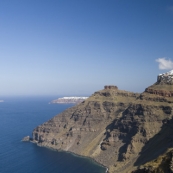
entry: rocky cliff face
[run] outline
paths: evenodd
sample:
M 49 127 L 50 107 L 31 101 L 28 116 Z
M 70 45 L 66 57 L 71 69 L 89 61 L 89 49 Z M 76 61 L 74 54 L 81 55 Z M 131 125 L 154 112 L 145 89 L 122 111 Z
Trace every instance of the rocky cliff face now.
M 143 167 L 139 169 L 132 172 L 133 173 L 173 173 L 173 149 L 168 149 L 166 152 L 155 159 L 149 162 L 148 162 L 142 166 L 140 167 Z
M 131 172 L 140 166 L 155 159 L 165 152 L 168 148 L 173 147 L 173 138 L 171 137 L 172 133 L 172 119 L 173 97 L 162 94 L 158 94 L 158 92 L 150 92 L 151 90 L 161 90 L 169 93 L 173 93 L 172 85 L 167 83 L 157 81 L 156 83 L 147 89 L 141 94 L 134 93 L 120 90 L 115 86 L 106 86 L 103 90 L 96 92 L 86 100 L 74 107 L 70 108 L 33 130 L 33 141 L 39 145 L 61 150 L 73 152 L 77 154 L 90 157 L 109 168 L 109 172 L 121 173 L 126 172 Z

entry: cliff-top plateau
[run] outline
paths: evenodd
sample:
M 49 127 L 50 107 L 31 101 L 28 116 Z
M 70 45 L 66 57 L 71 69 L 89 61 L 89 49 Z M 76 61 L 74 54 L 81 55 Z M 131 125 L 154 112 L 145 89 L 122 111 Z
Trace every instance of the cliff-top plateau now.
M 120 90 L 115 86 L 105 86 L 104 89 L 96 92 L 87 99 L 75 106 L 68 109 L 39 126 L 33 130 L 32 142 L 36 143 L 40 146 L 66 151 L 72 152 L 79 155 L 89 157 L 108 168 L 109 173 L 163 173 L 172 172 L 173 160 L 172 161 L 173 145 L 173 115 L 172 111 L 173 105 L 173 71 L 169 72 L 158 76 L 156 83 L 149 87 L 141 94 Z

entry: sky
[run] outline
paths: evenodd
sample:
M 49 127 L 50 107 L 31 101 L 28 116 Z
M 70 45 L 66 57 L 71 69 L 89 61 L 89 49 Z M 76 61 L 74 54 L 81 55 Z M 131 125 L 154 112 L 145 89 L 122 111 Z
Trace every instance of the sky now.
M 88 96 L 99 90 L 103 89 L 105 85 L 116 85 L 119 89 L 136 92 L 143 92 L 145 88 L 156 82 L 158 74 L 167 72 L 173 69 L 173 0 L 0 0 L 0 98 L 4 96 L 29 96 L 50 95 L 55 96 L 59 95 L 68 96 Z

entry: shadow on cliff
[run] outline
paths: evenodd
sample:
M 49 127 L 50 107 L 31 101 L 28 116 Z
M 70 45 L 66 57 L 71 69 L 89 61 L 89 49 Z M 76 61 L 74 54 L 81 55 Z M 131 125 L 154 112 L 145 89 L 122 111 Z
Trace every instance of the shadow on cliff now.
M 168 148 L 172 148 L 173 146 L 173 117 L 172 119 L 163 121 L 163 125 L 159 133 L 157 134 L 146 143 L 144 147 L 143 147 L 141 152 L 139 153 L 140 155 L 137 160 L 134 164 L 134 166 L 139 166 L 145 164 L 147 162 L 151 161 L 155 159 L 160 155 L 166 152 Z
M 123 161 L 125 159 L 124 155 L 127 151 L 128 147 L 131 142 L 133 136 L 137 133 L 138 129 L 138 123 L 133 117 L 133 109 L 129 109 L 132 105 L 130 106 L 122 112 L 122 117 L 114 120 L 111 124 L 106 127 L 106 136 L 104 140 L 109 140 L 109 137 L 111 137 L 111 133 L 115 133 L 113 132 L 114 130 L 118 131 L 117 136 L 118 140 L 121 140 L 123 144 L 119 149 L 118 152 L 118 161 Z M 139 114 L 139 108 L 141 111 L 141 107 L 140 104 L 137 110 L 136 109 L 136 114 Z

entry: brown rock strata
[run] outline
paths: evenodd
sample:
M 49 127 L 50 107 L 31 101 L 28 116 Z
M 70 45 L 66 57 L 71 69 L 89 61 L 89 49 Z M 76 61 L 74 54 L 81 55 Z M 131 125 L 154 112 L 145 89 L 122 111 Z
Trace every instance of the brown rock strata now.
M 173 130 L 173 115 L 172 111 L 173 105 L 173 101 L 172 97 L 173 89 L 172 85 L 163 84 L 163 80 L 161 84 L 157 83 L 149 87 L 141 94 L 118 90 L 117 86 L 105 86 L 105 89 L 96 92 L 89 98 L 78 105 L 68 109 L 41 125 L 35 128 L 33 132 L 33 142 L 37 143 L 38 145 L 53 148 L 59 150 L 69 151 L 77 154 L 90 157 L 109 168 L 109 173 L 123 173 L 135 171 L 139 171 L 137 173 L 141 171 L 148 173 L 154 170 L 147 166 L 140 169 L 140 166 L 152 161 L 168 150 L 166 149 L 173 147 L 172 128 Z
M 172 97 L 173 95 L 173 91 L 169 91 L 159 90 L 147 88 L 146 87 L 145 92 L 146 92 L 150 94 L 154 94 L 160 96 L 168 97 Z

